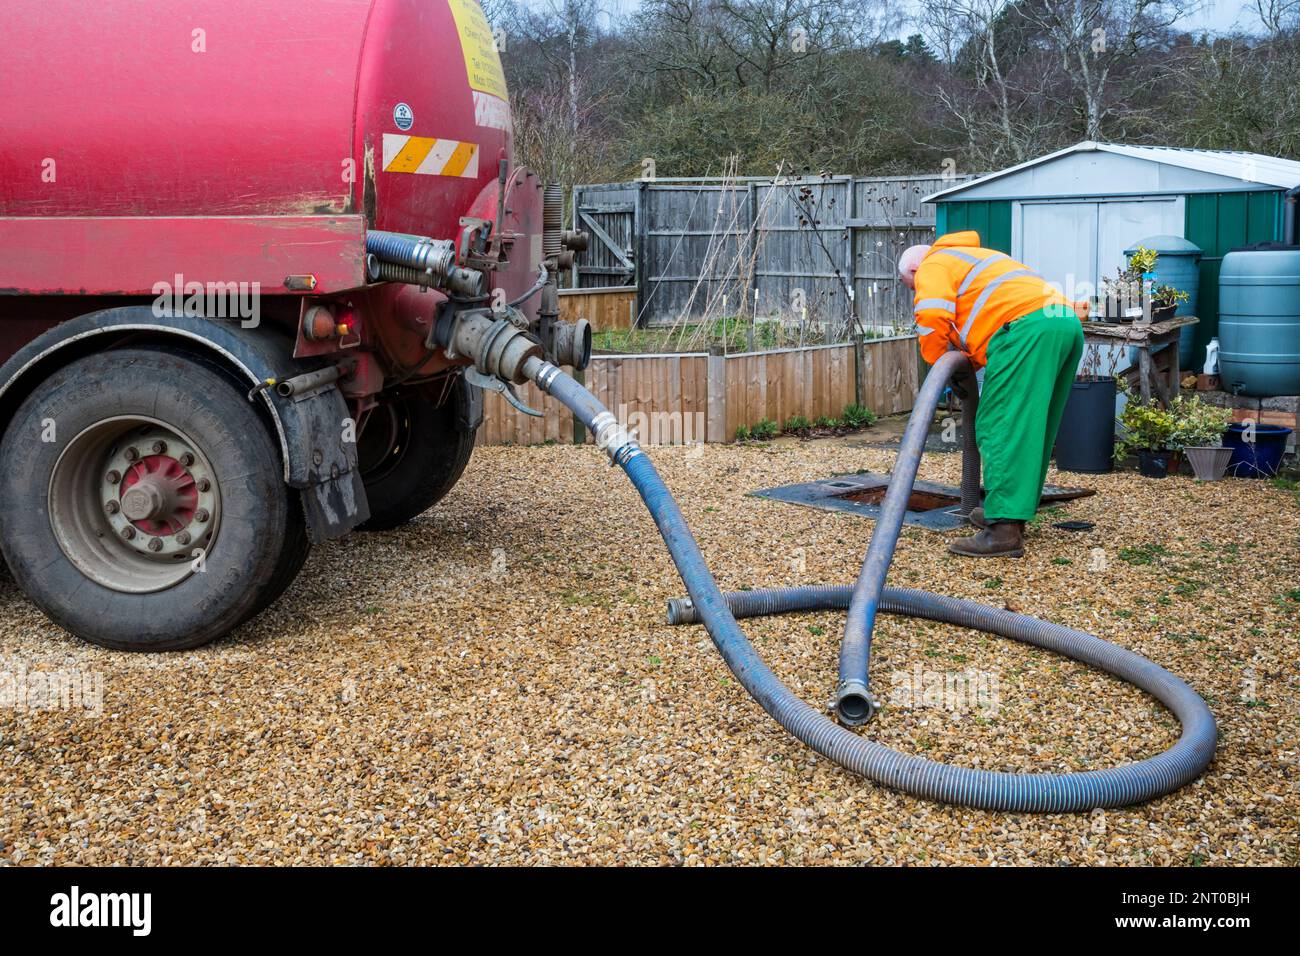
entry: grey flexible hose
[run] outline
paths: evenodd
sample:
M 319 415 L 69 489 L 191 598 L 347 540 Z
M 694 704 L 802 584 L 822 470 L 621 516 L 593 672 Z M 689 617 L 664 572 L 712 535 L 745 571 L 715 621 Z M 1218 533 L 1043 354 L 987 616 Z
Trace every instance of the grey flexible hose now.
M 721 594 L 674 499 L 649 460 L 604 406 L 571 377 L 539 358 L 529 358 L 523 372 L 569 408 L 596 436 L 597 443 L 626 473 L 653 516 L 690 596 L 669 603 L 670 623 L 702 622 L 737 680 L 778 723 L 817 752 L 868 779 L 919 797 L 986 809 L 1031 812 L 1070 812 L 1129 805 L 1171 792 L 1194 779 L 1212 761 L 1218 737 L 1213 716 L 1199 696 L 1177 677 L 1137 654 L 1080 631 L 968 601 L 910 589 L 880 588 L 871 603 L 877 610 L 922 617 L 1017 639 L 1099 668 L 1146 690 L 1173 712 L 1182 725 L 1182 735 L 1170 749 L 1154 757 L 1112 769 L 1061 774 L 1000 773 L 946 765 L 896 751 L 855 734 L 798 699 L 763 662 L 738 625 L 736 618 L 808 610 L 850 608 L 861 587 L 800 587 Z M 912 417 L 931 420 L 942 386 L 925 388 Z M 904 471 L 915 476 L 915 463 L 903 463 L 901 454 L 890 489 Z M 960 364 L 952 360 L 930 375 L 951 373 Z M 911 477 L 905 483 L 910 497 Z
M 955 351 L 944 354 L 923 383 L 916 401 L 916 409 L 930 408 L 929 415 L 911 414 L 896 461 L 849 607 L 839 661 L 839 679 L 834 706 L 841 723 L 855 727 L 872 719 L 879 705 L 868 689 L 869 655 L 878 602 L 905 516 L 934 411 L 950 378 L 962 375 L 968 397 L 963 403 L 967 446 L 973 445 L 973 413 L 978 393 L 969 362 L 963 354 Z M 969 446 L 963 463 L 975 462 L 975 472 L 964 466 L 962 503 L 967 513 L 979 503 L 978 449 L 971 458 Z

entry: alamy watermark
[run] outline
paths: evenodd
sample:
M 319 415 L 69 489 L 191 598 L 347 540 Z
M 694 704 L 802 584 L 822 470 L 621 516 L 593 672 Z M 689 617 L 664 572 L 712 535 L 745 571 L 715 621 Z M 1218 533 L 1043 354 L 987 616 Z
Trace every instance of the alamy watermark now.
M 51 711 L 80 711 L 96 717 L 103 716 L 104 682 L 102 673 L 70 668 L 51 670 L 29 670 L 24 662 L 0 658 L 0 710 L 12 710 L 20 712 Z
M 706 435 L 706 418 L 703 412 L 686 413 L 679 411 L 630 411 L 624 402 L 618 406 L 617 419 L 627 432 L 635 437 L 638 442 L 644 445 L 703 445 Z
M 973 669 L 962 671 L 944 671 L 926 670 L 918 662 L 911 669 L 892 672 L 889 704 L 896 707 L 940 709 L 955 713 L 978 711 L 988 714 L 997 710 L 1000 705 L 1000 691 L 997 675 L 991 672 Z
M 172 282 L 162 281 L 154 283 L 151 291 L 155 297 L 152 307 L 154 317 L 179 316 L 218 318 L 238 318 L 242 328 L 256 328 L 260 323 L 260 282 L 210 282 L 186 281 L 183 275 L 178 273 Z

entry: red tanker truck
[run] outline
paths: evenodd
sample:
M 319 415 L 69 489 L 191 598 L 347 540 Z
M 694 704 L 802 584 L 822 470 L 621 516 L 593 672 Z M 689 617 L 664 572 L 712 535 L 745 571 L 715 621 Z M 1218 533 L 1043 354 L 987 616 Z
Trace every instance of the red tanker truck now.
M 399 525 L 435 504 L 463 474 L 482 415 L 482 388 L 510 391 L 530 355 L 582 368 L 591 354 L 589 329 L 557 319 L 556 277 L 586 237 L 562 230 L 561 193 L 511 162 L 511 122 L 504 79 L 489 27 L 475 0 L 8 0 L 0 95 L 0 549 L 18 584 L 54 621 L 87 640 L 121 650 L 189 648 L 223 635 L 269 606 L 292 582 L 314 541 Z

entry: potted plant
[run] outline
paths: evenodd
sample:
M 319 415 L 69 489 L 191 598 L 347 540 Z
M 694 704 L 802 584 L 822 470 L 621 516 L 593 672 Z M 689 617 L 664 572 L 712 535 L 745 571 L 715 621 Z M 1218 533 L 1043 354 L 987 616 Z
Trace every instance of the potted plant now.
M 1189 294 L 1166 284 L 1157 287 L 1152 294 L 1151 300 L 1153 321 L 1162 321 L 1173 317 L 1178 307 L 1189 300 Z
M 1140 474 L 1150 478 L 1163 478 L 1168 475 L 1172 449 L 1171 444 L 1177 427 L 1173 413 L 1163 408 L 1154 398 L 1148 403 L 1143 403 L 1123 389 L 1128 398 L 1126 406 L 1117 420 L 1125 432 L 1123 436 L 1116 444 L 1115 458 L 1118 462 L 1134 452 L 1138 457 Z
M 1170 443 L 1175 447 L 1182 449 L 1191 465 L 1196 479 L 1215 482 L 1223 477 L 1232 454 L 1232 448 L 1223 446 L 1222 438 L 1230 417 L 1229 410 L 1212 405 L 1195 396 L 1189 399 L 1179 396 L 1170 408 L 1176 424 Z
M 1155 269 L 1159 253 L 1149 248 L 1140 245 L 1130 257 L 1127 266 L 1118 270 L 1115 276 L 1103 278 L 1100 285 L 1103 319 L 1113 322 L 1131 321 L 1142 314 L 1143 297 L 1147 294 L 1147 284 Z
M 1139 315 L 1143 284 L 1142 277 L 1129 275 L 1127 269 L 1121 269 L 1115 276 L 1102 278 L 1100 285 L 1100 303 L 1103 320 L 1110 322 L 1124 322 L 1131 321 Z

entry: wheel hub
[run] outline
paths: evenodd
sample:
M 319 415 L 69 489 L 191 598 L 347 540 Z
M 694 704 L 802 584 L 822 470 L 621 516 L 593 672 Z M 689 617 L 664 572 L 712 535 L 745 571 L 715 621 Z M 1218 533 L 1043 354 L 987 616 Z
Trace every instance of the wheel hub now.
M 71 441 L 57 463 L 51 481 L 51 521 L 64 552 L 88 577 L 117 590 L 141 592 L 169 587 L 192 573 L 189 560 L 198 548 L 206 552 L 215 537 L 220 517 L 220 497 L 215 475 L 200 449 L 177 431 L 160 422 L 138 419 L 111 419 L 87 429 Z
M 194 476 L 177 459 L 163 455 L 155 455 L 138 462 L 130 468 L 121 482 L 120 504 L 123 515 L 142 531 L 151 534 L 174 534 L 192 521 L 199 497 Z
M 134 551 L 154 558 L 167 559 L 185 558 L 208 535 L 216 503 L 213 480 L 198 451 L 170 429 L 151 426 L 124 436 L 112 450 L 104 470 L 101 489 L 105 502 L 105 515 L 114 532 Z

